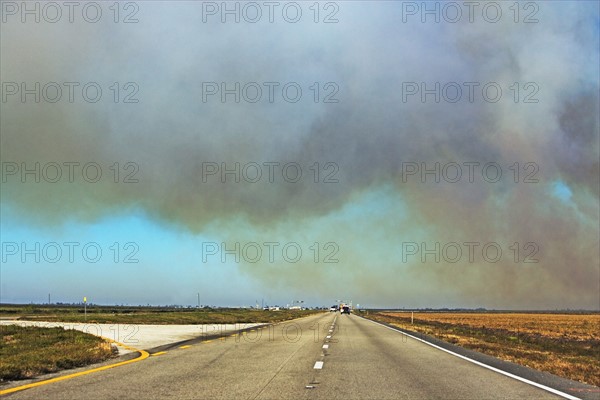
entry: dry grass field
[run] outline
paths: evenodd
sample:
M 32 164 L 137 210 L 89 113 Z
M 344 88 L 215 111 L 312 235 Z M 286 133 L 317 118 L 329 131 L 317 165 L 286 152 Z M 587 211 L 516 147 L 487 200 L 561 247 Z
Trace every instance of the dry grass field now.
M 594 385 L 600 387 L 600 314 L 509 313 L 418 312 L 414 312 L 414 323 L 411 324 L 411 312 L 378 312 L 367 317 L 389 323 L 405 329 L 427 334 L 452 343 L 509 361 L 567 378 Z
M 10 380 L 25 379 L 42 374 L 86 365 L 99 362 L 111 358 L 115 354 L 111 344 L 101 338 L 82 332 L 60 328 L 21 327 L 12 325 L 0 325 L 0 383 Z
M 292 310 L 284 309 L 277 311 L 267 311 L 250 309 L 230 308 L 178 308 L 143 306 L 88 306 L 86 316 L 82 306 L 15 305 L 5 304 L 0 306 L 0 319 L 7 319 L 54 322 L 120 323 L 133 324 L 212 324 L 245 323 L 271 323 L 284 321 L 307 316 L 314 313 L 321 312 L 320 310 Z

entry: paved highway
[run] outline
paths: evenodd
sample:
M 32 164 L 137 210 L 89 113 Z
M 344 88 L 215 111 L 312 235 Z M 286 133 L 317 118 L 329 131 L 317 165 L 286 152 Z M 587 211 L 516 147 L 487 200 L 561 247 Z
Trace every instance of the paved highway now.
M 354 315 L 331 314 L 320 314 L 238 335 L 210 341 L 205 340 L 184 348 L 176 347 L 138 362 L 6 395 L 6 399 L 160 399 L 169 398 L 192 399 L 452 399 L 537 399 L 561 398 L 553 394 L 482 367 L 427 345 L 397 332 Z

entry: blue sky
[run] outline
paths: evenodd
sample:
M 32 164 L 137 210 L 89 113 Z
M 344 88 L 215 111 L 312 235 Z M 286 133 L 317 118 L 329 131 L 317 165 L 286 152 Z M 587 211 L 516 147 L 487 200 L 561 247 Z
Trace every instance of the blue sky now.
M 141 211 L 107 217 L 88 224 L 71 220 L 59 225 L 46 226 L 33 224 L 3 204 L 2 211 L 3 221 L 1 230 L 3 249 L 2 290 L 4 302 L 45 302 L 49 293 L 54 302 L 79 302 L 85 295 L 89 301 L 101 304 L 174 304 L 197 305 L 197 292 L 201 297 L 201 304 L 236 306 L 246 306 L 258 303 L 286 305 L 303 297 L 302 291 L 296 289 L 282 294 L 280 290 L 261 284 L 260 279 L 253 278 L 251 270 L 240 268 L 240 263 L 244 263 L 244 255 L 237 263 L 234 255 L 226 255 L 226 262 L 222 261 L 221 252 L 213 255 L 213 243 L 221 248 L 223 237 L 195 234 L 164 223 L 157 222 Z M 330 217 L 327 222 L 340 223 L 385 217 L 392 209 L 400 218 L 404 212 L 396 199 L 390 198 L 389 188 L 369 193 Z M 332 293 L 305 300 L 307 304 L 316 305 L 335 301 L 336 294 Z M 291 236 L 291 240 L 280 243 L 297 242 L 306 253 L 312 243 Z M 279 247 L 275 255 L 275 263 L 283 262 Z M 316 220 L 310 232 L 318 233 L 320 223 Z M 233 250 L 235 242 L 228 241 L 226 246 Z M 391 257 L 399 257 L 399 253 L 392 249 Z M 304 254 L 303 258 L 312 258 L 315 253 Z M 203 249 L 212 250 L 203 258 Z M 326 249 L 320 258 L 332 252 Z M 265 252 L 261 260 L 268 261 Z M 253 253 L 248 253 L 249 258 L 254 257 Z
M 215 241 L 198 235 L 188 234 L 157 223 L 140 213 L 117 215 L 102 219 L 92 224 L 84 224 L 72 221 L 61 226 L 49 229 L 45 227 L 25 226 L 17 219 L 10 220 L 10 212 L 3 211 L 2 235 L 4 244 L 15 242 L 19 247 L 17 255 L 7 255 L 2 272 L 2 283 L 3 301 L 26 302 L 47 302 L 47 293 L 51 294 L 53 301 L 66 302 L 79 302 L 84 295 L 91 302 L 102 304 L 197 304 L 197 292 L 201 293 L 201 304 L 216 305 L 253 305 L 257 295 L 263 295 L 256 285 L 240 277 L 235 262 L 210 264 L 202 262 L 202 243 Z M 35 249 L 35 242 L 40 243 L 39 264 L 34 255 L 23 250 L 23 242 L 30 249 Z M 63 254 L 59 258 L 52 245 L 45 254 L 42 248 L 50 243 L 58 243 Z M 66 242 L 74 242 L 74 257 L 71 263 Z M 88 244 L 94 244 L 90 247 L 87 260 L 82 247 Z M 103 254 L 97 258 L 95 250 L 98 246 Z M 25 263 L 20 259 L 24 253 Z M 280 302 L 286 299 L 272 299 Z

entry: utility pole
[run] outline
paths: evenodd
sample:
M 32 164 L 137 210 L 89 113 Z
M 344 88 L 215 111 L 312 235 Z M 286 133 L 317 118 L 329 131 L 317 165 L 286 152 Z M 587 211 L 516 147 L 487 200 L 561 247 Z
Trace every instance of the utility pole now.
M 197 294 L 198 308 L 200 308 L 200 293 L 198 292 Z
M 50 306 L 51 302 L 51 295 L 49 292 L 48 297 L 48 303 Z

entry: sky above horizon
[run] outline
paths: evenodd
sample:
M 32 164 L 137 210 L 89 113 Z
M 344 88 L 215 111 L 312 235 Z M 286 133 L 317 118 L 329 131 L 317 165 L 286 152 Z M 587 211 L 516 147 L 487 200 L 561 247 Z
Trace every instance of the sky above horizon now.
M 58 302 L 88 301 L 100 304 L 198 304 L 231 306 L 284 305 L 303 300 L 306 305 L 330 305 L 341 299 L 368 307 L 530 309 L 600 309 L 599 159 L 600 17 L 598 2 L 485 2 L 472 10 L 458 2 L 412 2 L 280 2 L 272 8 L 265 3 L 219 2 L 147 1 L 114 4 L 81 2 L 72 11 L 60 1 L 54 5 L 1 1 L 1 50 L 0 157 L 2 161 L 0 303 Z

